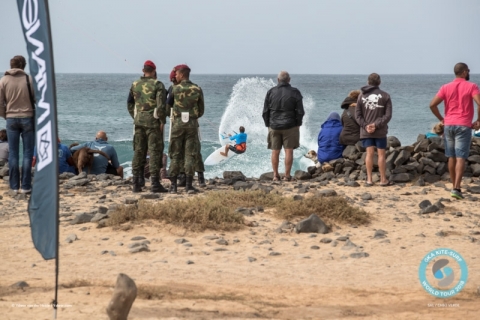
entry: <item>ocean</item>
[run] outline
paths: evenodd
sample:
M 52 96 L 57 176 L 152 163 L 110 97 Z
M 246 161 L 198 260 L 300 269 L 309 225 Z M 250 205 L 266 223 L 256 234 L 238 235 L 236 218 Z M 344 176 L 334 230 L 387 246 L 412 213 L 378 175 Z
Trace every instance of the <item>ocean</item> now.
M 247 152 L 215 166 L 206 166 L 206 178 L 221 177 L 224 170 L 240 170 L 248 177 L 257 177 L 266 172 L 271 171 L 270 154 L 266 143 L 267 129 L 263 123 L 262 114 L 264 98 L 267 90 L 276 84 L 276 75 L 197 75 L 192 73 L 191 80 L 203 88 L 205 99 L 205 115 L 199 120 L 202 144 L 202 154 L 204 159 L 216 149 L 220 147 L 220 133 L 238 131 L 239 126 L 243 125 L 248 135 Z M 106 131 L 110 142 L 114 146 L 127 175 L 131 174 L 133 122 L 127 111 L 126 102 L 131 83 L 138 78 L 140 74 L 56 74 L 59 136 L 63 143 L 82 142 L 93 140 L 97 131 L 102 130 Z M 429 103 L 442 85 L 452 80 L 454 75 L 383 75 L 381 87 L 391 95 L 393 106 L 393 116 L 389 126 L 389 134 L 397 137 L 403 145 L 409 145 L 416 141 L 417 135 L 427 133 L 437 121 L 429 109 Z M 300 90 L 304 98 L 305 117 L 301 132 L 301 147 L 295 150 L 293 170 L 306 168 L 313 164 L 302 156 L 310 149 L 317 150 L 317 136 L 321 125 L 332 110 L 342 114 L 340 104 L 350 91 L 366 85 L 367 75 L 298 75 L 292 74 L 291 84 Z M 158 79 L 168 88 L 169 83 L 167 74 L 160 74 Z M 168 152 L 168 124 L 165 130 L 165 152 Z M 471 81 L 478 83 L 480 79 L 479 75 L 471 75 Z M 5 128 L 5 120 L 0 119 L 0 128 Z M 282 156 L 280 164 L 280 171 L 284 169 Z

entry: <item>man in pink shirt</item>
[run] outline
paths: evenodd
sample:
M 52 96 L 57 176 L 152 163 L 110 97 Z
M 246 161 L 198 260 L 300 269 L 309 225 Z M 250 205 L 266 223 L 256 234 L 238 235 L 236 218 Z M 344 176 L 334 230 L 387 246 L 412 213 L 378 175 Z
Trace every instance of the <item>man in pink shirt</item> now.
M 461 182 L 465 168 L 465 164 L 469 154 L 472 132 L 472 127 L 476 129 L 480 128 L 480 90 L 476 84 L 469 82 L 469 73 L 470 71 L 465 63 L 457 63 L 454 68 L 456 78 L 451 82 L 442 86 L 437 94 L 430 103 L 430 108 L 433 113 L 445 126 L 444 132 L 445 154 L 449 159 L 448 164 L 449 172 L 453 187 L 451 191 L 451 196 L 460 199 L 464 198 L 461 191 Z M 474 108 L 472 98 L 477 103 L 477 118 L 476 122 L 472 123 L 474 116 Z M 444 117 L 439 113 L 438 105 L 443 101 L 444 103 Z

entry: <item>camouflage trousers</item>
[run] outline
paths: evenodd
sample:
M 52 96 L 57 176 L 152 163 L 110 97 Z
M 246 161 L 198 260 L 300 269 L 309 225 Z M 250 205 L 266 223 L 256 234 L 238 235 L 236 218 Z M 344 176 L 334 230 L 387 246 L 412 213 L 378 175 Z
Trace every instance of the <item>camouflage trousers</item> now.
M 132 172 L 134 176 L 139 176 L 142 174 L 146 161 L 147 149 L 150 155 L 149 166 L 151 176 L 159 176 L 160 170 L 162 167 L 162 159 L 164 146 L 163 139 L 163 134 L 160 129 L 160 127 L 152 128 L 141 126 L 135 126 L 135 131 L 133 144 L 134 154 L 132 162 Z
M 193 176 L 195 172 L 197 158 L 200 148 L 200 142 L 198 138 L 198 128 L 178 128 L 172 127 L 169 148 L 169 156 L 171 160 L 170 167 L 170 176 L 175 176 L 184 171 L 188 176 Z
M 198 151 L 196 155 L 195 156 L 194 167 L 194 171 L 197 172 L 205 172 L 205 169 L 202 157 L 201 150 L 201 143 L 199 139 L 198 142 Z M 184 169 L 185 164 L 184 161 L 185 157 L 183 155 L 182 157 L 182 161 L 180 165 L 180 168 L 184 168 L 179 171 L 181 172 L 179 173 L 185 173 L 185 169 Z

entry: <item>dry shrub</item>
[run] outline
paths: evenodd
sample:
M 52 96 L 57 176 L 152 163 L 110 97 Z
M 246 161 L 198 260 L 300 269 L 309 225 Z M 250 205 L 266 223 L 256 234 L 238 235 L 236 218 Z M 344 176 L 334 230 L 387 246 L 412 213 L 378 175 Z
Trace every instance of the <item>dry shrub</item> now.
M 281 205 L 276 208 L 277 214 L 285 219 L 290 219 L 294 217 L 305 217 L 315 213 L 327 223 L 335 222 L 345 224 L 365 225 L 369 223 L 371 219 L 369 213 L 360 208 L 354 207 L 349 204 L 345 198 L 339 197 L 322 197 L 312 196 L 299 201 L 295 201 L 291 198 L 285 198 Z
M 83 279 L 76 279 L 69 282 L 60 284 L 60 287 L 67 288 L 88 287 L 89 287 L 94 285 L 91 281 Z
M 244 218 L 242 214 L 234 212 L 237 207 L 254 207 L 261 206 L 276 209 L 276 214 L 284 219 L 290 219 L 294 217 L 308 217 L 312 212 L 316 214 L 328 223 L 333 222 L 361 225 L 369 223 L 370 217 L 368 213 L 359 208 L 352 207 L 343 197 L 308 197 L 299 201 L 273 193 L 268 194 L 261 191 L 229 191 L 210 192 L 205 195 L 184 199 L 167 200 L 160 202 L 139 201 L 137 205 L 126 205 L 119 208 L 111 216 L 107 224 L 112 227 L 127 222 L 134 222 L 149 219 L 154 219 L 167 223 L 180 226 L 193 231 L 202 231 L 206 229 L 230 231 L 241 229 L 244 225 Z

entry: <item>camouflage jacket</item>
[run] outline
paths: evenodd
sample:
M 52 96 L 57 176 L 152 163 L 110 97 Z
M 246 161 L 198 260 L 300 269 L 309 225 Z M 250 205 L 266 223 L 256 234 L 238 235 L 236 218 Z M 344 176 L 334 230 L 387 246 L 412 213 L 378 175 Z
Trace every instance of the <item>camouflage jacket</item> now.
M 165 124 L 166 116 L 166 107 L 165 103 L 166 97 L 166 91 L 162 82 L 149 77 L 142 77 L 133 83 L 130 89 L 130 96 L 134 99 L 128 99 L 127 106 L 128 111 L 134 120 L 134 124 L 151 128 L 159 125 L 159 121 Z
M 173 100 L 173 126 L 178 127 L 187 128 L 198 127 L 198 123 L 197 119 L 203 116 L 204 112 L 204 98 L 202 89 L 197 85 L 188 80 L 182 80 L 182 82 L 174 86 L 172 90 Z M 186 122 L 182 121 L 182 113 L 188 113 L 189 120 Z M 170 115 L 169 110 L 167 110 L 169 116 Z

